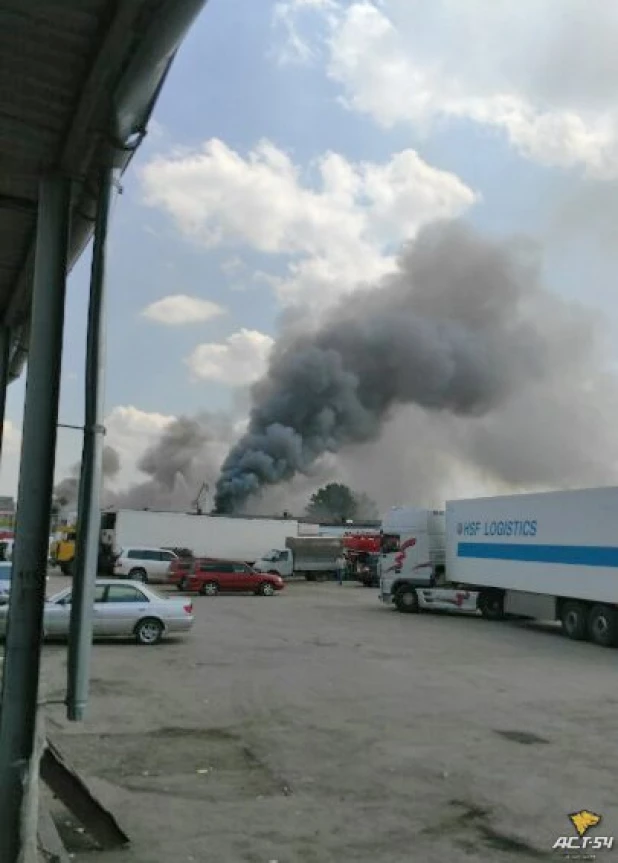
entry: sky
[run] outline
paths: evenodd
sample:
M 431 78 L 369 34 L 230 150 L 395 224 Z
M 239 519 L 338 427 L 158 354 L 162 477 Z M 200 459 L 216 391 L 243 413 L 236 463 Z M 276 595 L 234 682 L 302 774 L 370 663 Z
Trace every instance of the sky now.
M 618 305 L 614 291 L 618 226 L 618 110 L 616 106 L 618 7 L 603 0 L 430 0 L 210 0 L 183 44 L 158 103 L 147 136 L 123 180 L 123 189 L 114 204 L 109 248 L 106 440 L 119 452 L 121 468 L 115 480 L 118 489 L 140 480 L 137 459 L 176 417 L 223 413 L 237 431 L 246 420 L 249 386 L 264 374 L 270 351 L 290 313 L 325 314 L 344 298 L 353 305 L 355 291 L 396 271 L 399 248 L 435 219 L 461 219 L 488 237 L 528 236 L 539 246 L 543 282 L 558 298 L 594 314 L 607 346 L 602 373 L 613 374 L 618 363 Z M 85 252 L 69 277 L 59 422 L 80 424 L 83 410 L 83 373 L 90 251 Z M 0 493 L 16 493 L 25 376 L 9 388 Z M 59 429 L 56 477 L 64 477 L 81 454 L 80 433 Z M 452 473 L 448 492 L 471 487 L 466 470 L 463 485 Z M 224 458 L 229 439 L 218 441 L 218 458 Z M 599 421 L 613 429 L 613 417 L 601 411 Z M 379 494 L 384 506 L 390 493 L 383 486 Z

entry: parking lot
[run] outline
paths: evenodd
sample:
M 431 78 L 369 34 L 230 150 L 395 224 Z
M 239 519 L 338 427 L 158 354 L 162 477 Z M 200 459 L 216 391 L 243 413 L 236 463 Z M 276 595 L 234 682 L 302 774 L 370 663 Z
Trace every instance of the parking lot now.
M 47 707 L 48 730 L 68 758 L 85 773 L 133 840 L 127 851 L 92 855 L 83 836 L 67 826 L 77 859 L 119 863 L 158 863 L 162 860 L 267 863 L 321 863 L 486 860 L 497 861 L 555 859 L 552 846 L 558 836 L 575 833 L 566 815 L 583 808 L 603 815 L 601 835 L 618 833 L 618 802 L 616 798 L 616 652 L 565 640 L 549 627 L 432 615 L 406 616 L 382 608 L 373 590 L 347 585 L 296 583 L 276 597 L 233 596 L 195 597 L 196 623 L 190 636 L 149 648 L 114 642 L 96 644 L 88 722 L 67 724 L 61 705 Z M 62 699 L 66 648 L 52 643 L 45 650 L 43 685 L 47 700 Z

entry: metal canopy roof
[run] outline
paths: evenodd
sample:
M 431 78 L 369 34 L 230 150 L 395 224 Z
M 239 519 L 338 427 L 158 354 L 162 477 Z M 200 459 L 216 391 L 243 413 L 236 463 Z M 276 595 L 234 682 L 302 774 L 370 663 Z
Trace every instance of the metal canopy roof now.
M 20 374 L 27 352 L 39 177 L 56 170 L 74 178 L 69 263 L 74 264 L 90 237 L 98 191 L 98 176 L 112 146 L 117 167 L 123 170 L 143 137 L 147 122 L 177 48 L 206 0 L 0 0 L 0 323 L 12 327 L 11 379 Z

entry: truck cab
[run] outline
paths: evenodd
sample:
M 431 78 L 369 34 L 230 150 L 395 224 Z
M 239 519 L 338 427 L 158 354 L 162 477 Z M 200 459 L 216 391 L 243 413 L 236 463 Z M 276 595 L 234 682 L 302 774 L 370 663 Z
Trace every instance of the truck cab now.
M 476 595 L 469 591 L 457 591 L 446 581 L 445 562 L 446 526 L 444 510 L 429 510 L 412 507 L 398 507 L 392 509 L 385 515 L 382 524 L 380 557 L 378 567 L 380 583 L 379 598 L 385 604 L 393 603 L 399 611 L 416 611 L 419 607 L 449 610 L 456 606 L 458 610 L 476 610 Z
M 55 566 L 59 566 L 64 575 L 71 575 L 73 563 L 75 556 L 76 532 L 76 525 L 65 525 L 58 533 L 57 539 L 51 544 L 50 551 L 50 563 Z
M 258 560 L 255 562 L 254 567 L 256 571 L 279 575 L 282 577 L 289 577 L 293 574 L 294 562 L 292 550 L 286 549 L 271 549 Z

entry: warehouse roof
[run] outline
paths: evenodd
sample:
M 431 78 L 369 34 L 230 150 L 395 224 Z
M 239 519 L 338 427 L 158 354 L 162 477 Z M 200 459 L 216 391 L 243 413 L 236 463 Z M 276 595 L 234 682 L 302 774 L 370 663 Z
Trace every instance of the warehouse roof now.
M 147 122 L 177 48 L 206 0 L 0 0 L 0 322 L 12 328 L 11 377 L 17 377 L 26 359 L 35 238 L 38 180 L 43 174 L 57 171 L 74 178 L 69 259 L 72 266 L 90 238 L 98 192 L 98 176 L 110 147 L 114 147 L 116 166 L 123 171 L 144 135 Z

